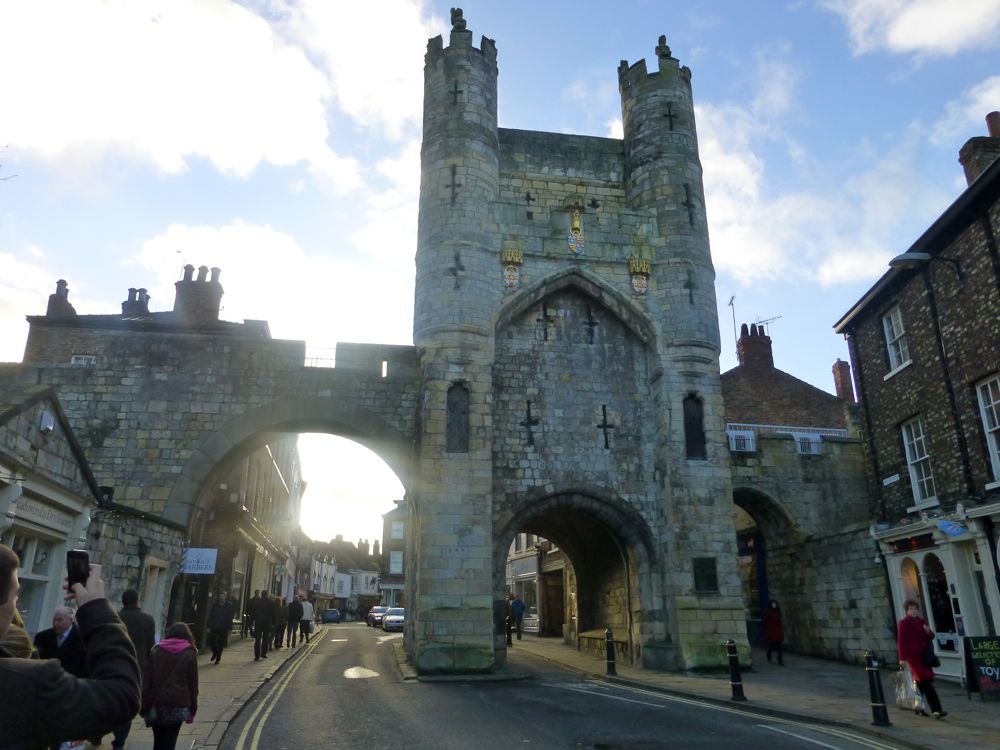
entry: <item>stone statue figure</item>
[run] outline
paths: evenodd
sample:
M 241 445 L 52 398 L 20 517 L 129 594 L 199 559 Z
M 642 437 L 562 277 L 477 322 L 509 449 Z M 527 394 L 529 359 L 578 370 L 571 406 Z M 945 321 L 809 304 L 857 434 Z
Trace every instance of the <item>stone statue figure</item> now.
M 460 8 L 451 8 L 451 15 L 452 31 L 465 31 L 467 26 L 466 21 L 463 16 L 463 10 Z

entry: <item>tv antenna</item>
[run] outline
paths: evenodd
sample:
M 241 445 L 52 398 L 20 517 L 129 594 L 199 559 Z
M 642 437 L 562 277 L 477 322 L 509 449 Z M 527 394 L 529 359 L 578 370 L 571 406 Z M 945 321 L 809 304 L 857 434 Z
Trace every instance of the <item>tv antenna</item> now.
M 765 335 L 769 335 L 769 330 L 767 327 L 770 323 L 782 318 L 782 315 L 778 315 L 776 316 L 764 319 L 759 318 L 755 321 L 756 325 L 765 327 Z

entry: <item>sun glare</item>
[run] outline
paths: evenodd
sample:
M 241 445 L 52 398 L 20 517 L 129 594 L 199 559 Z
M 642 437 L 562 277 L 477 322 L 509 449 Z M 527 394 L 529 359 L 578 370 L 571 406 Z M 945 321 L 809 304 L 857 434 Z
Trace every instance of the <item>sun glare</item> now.
M 328 541 L 341 534 L 346 541 L 355 542 L 362 538 L 369 541 L 382 540 L 382 515 L 395 507 L 393 501 L 403 499 L 404 489 L 398 478 L 383 460 L 372 451 L 351 440 L 325 434 L 306 433 L 299 436 L 298 446 L 307 487 L 301 503 L 300 524 L 304 532 L 313 540 Z

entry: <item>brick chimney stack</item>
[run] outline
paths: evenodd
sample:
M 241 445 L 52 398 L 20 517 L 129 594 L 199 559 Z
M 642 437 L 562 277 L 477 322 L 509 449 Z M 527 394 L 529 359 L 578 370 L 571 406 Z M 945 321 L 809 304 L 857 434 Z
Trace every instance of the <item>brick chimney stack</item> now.
M 179 324 L 196 325 L 218 322 L 223 289 L 219 281 L 220 269 L 211 268 L 211 279 L 208 278 L 209 268 L 205 266 L 200 267 L 197 279 L 194 278 L 194 266 L 189 264 L 184 267 L 183 279 L 175 283 L 175 295 L 174 312 Z
M 984 137 L 973 137 L 960 149 L 959 160 L 963 167 L 968 184 L 971 185 L 1000 155 L 1000 111 L 992 111 L 986 117 L 988 135 Z
M 774 369 L 771 338 L 765 334 L 763 326 L 752 324 L 748 327 L 744 322 L 741 327 L 740 336 L 737 342 L 737 353 L 738 361 L 741 366 L 759 369 Z
M 854 403 L 855 399 L 851 374 L 851 367 L 849 363 L 838 358 L 832 368 L 835 387 L 837 397 Z
M 61 279 L 57 281 L 57 287 L 55 293 L 49 296 L 46 314 L 46 317 L 64 318 L 69 317 L 75 317 L 77 314 L 74 307 L 68 300 L 68 285 L 65 280 Z

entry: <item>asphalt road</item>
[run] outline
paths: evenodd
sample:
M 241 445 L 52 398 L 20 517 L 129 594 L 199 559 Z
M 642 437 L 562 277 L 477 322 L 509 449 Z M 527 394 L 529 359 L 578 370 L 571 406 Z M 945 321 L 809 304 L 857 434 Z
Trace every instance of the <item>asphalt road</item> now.
M 229 727 L 221 747 L 225 750 L 270 750 L 324 748 L 434 750 L 480 750 L 530 748 L 613 750 L 644 750 L 648 748 L 766 748 L 770 750 L 796 750 L 820 748 L 888 750 L 898 745 L 836 729 L 745 714 L 735 708 L 711 706 L 695 701 L 589 680 L 522 653 L 511 659 L 516 668 L 530 673 L 530 679 L 501 682 L 474 681 L 434 682 L 404 681 L 397 669 L 391 643 L 402 635 L 387 634 L 356 622 L 328 626 L 278 672 Z

